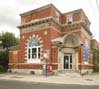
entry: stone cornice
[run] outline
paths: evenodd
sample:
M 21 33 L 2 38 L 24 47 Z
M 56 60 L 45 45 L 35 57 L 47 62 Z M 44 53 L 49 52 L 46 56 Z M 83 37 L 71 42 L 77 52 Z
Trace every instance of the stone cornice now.
M 76 23 L 62 25 L 62 28 L 66 28 L 76 26 L 82 26 L 85 30 L 85 32 L 86 30 L 89 35 L 92 35 L 91 31 L 88 29 L 87 28 L 84 23 L 85 22 L 80 21 L 78 22 L 74 22 Z
M 85 22 L 81 22 L 80 25 L 90 34 L 88 35 L 92 35 L 91 31 L 88 29 L 87 28 L 84 23 Z
M 37 25 L 46 23 L 51 22 L 58 24 L 56 25 L 60 27 L 62 26 L 57 22 L 55 18 L 51 17 L 47 17 L 47 18 L 35 20 L 28 23 L 23 24 L 19 26 L 16 26 L 20 29 L 27 28 L 28 27 Z
M 31 26 L 37 26 L 38 25 L 47 23 L 52 22 L 56 24 L 60 29 L 65 28 L 76 26 L 82 26 L 85 30 L 86 31 L 87 31 L 89 35 L 93 35 L 92 34 L 88 28 L 87 30 L 87 28 L 83 22 L 82 21 L 74 22 L 76 23 L 67 24 L 63 24 L 65 25 L 58 23 L 60 22 L 56 22 L 58 21 L 53 17 L 48 17 L 46 18 L 40 19 L 29 22 L 30 23 L 23 24 L 17 27 L 20 29 L 20 30 L 24 28 L 27 28 Z

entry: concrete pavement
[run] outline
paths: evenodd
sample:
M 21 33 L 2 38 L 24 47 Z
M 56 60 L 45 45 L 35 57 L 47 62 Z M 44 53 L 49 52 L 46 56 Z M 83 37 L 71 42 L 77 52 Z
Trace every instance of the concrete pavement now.
M 80 74 L 72 73 L 74 74 L 68 73 L 62 74 L 55 76 L 47 76 L 47 77 L 42 75 L 38 75 L 26 74 L 10 73 L 5 73 L 7 74 L 0 74 L 0 79 L 13 80 L 21 81 L 28 82 L 43 83 L 47 83 L 62 84 L 72 84 L 87 85 L 99 85 L 99 74 L 92 74 L 84 76 L 78 75 Z

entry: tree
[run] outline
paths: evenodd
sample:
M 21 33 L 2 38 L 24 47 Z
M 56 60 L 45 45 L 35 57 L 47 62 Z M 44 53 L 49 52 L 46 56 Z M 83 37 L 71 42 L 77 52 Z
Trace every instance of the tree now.
M 8 67 L 8 57 L 9 59 L 8 54 L 9 56 L 8 52 L 9 53 L 8 49 L 9 47 L 18 45 L 19 41 L 19 39 L 15 37 L 15 35 L 14 34 L 9 32 L 4 32 L 6 33 L 3 32 L 0 36 L 0 44 L 1 42 L 0 47 L 0 66 L 3 66 L 0 68 L 4 68 L 6 71 Z
M 19 39 L 15 37 L 16 36 L 12 33 L 6 32 L 4 34 L 4 31 L 1 35 L 0 39 L 2 42 L 3 49 L 4 48 L 6 48 L 17 45 L 19 43 Z
M 99 50 L 95 49 L 93 49 L 93 56 L 94 62 L 93 60 L 94 64 L 94 72 L 99 72 Z
M 0 70 L 1 71 L 7 71 L 8 67 L 8 50 L 4 50 L 6 51 L 0 51 L 0 66 L 2 66 Z

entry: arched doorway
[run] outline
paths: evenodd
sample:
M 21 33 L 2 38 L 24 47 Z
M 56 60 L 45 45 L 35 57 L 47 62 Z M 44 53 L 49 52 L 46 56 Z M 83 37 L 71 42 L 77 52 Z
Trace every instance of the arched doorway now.
M 82 43 L 80 38 L 78 38 L 80 37 L 75 34 L 69 34 L 64 36 L 62 46 L 60 50 L 61 54 L 60 60 L 61 68 L 60 66 L 61 70 L 76 70 L 74 71 L 78 70 L 78 53 L 77 49 L 79 49 L 79 47 L 80 47 Z

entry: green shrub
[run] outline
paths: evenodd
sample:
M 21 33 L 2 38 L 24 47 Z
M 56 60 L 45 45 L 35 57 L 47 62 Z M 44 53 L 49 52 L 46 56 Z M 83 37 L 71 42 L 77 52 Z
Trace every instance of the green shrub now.
M 1 64 L 0 67 L 0 72 L 4 72 L 4 68 Z
M 94 72 L 99 72 L 99 63 L 95 64 L 94 68 Z
M 35 74 L 35 71 L 30 71 L 30 74 Z
M 85 72 L 80 75 L 84 76 L 89 74 L 87 70 L 86 72 Z

